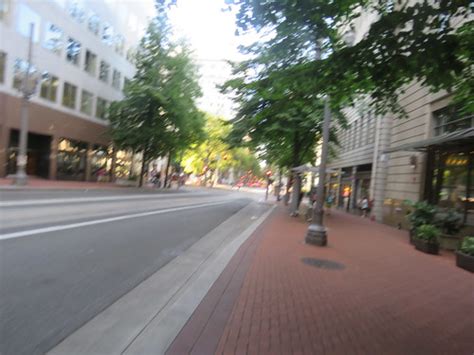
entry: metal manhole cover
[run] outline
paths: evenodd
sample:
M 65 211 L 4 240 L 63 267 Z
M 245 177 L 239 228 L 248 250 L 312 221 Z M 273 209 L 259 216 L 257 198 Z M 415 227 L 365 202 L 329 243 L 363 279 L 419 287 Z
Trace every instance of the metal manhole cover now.
M 304 264 L 324 269 L 333 270 L 341 270 L 345 268 L 346 267 L 342 264 L 334 261 L 322 259 L 310 258 L 306 257 L 301 259 Z

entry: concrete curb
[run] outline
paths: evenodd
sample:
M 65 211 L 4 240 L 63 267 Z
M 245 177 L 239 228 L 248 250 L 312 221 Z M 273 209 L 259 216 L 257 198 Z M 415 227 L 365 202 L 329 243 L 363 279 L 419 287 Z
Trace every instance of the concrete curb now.
M 253 202 L 231 217 L 193 245 L 184 253 L 177 257 L 138 286 L 72 334 L 48 353 L 52 355 L 65 354 L 163 354 L 186 323 L 237 250 L 269 215 L 275 206 Z

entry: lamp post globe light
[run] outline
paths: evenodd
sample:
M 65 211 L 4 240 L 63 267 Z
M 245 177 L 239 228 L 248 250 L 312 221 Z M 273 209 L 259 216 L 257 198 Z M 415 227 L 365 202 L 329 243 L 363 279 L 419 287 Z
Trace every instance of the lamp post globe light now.
M 37 85 L 39 81 L 39 74 L 33 67 L 31 62 L 32 60 L 32 47 L 34 31 L 34 24 L 30 23 L 30 33 L 28 51 L 28 61 L 25 69 L 23 67 L 20 75 L 21 81 L 21 85 L 20 90 L 22 94 L 20 126 L 19 148 L 16 160 L 16 172 L 14 182 L 14 184 L 19 186 L 26 185 L 28 180 L 26 172 L 27 160 L 28 132 L 28 103 L 31 97 L 36 91 Z

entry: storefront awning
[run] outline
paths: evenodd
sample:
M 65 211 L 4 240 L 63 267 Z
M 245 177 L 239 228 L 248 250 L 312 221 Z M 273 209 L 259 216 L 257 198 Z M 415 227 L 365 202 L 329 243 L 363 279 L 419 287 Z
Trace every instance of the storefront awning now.
M 398 151 L 425 151 L 431 147 L 442 145 L 445 147 L 448 145 L 457 145 L 461 143 L 471 142 L 472 144 L 474 137 L 474 127 L 472 127 L 467 129 L 453 132 L 440 136 L 438 136 L 424 140 L 405 144 L 385 150 L 383 153 L 390 153 Z

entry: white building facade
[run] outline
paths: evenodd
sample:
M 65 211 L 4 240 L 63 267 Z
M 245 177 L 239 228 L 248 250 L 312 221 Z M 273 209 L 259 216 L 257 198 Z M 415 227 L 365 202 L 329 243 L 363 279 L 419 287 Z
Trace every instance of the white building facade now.
M 110 102 L 121 99 L 124 83 L 134 75 L 133 54 L 154 11 L 153 1 L 85 0 L 0 0 L 0 177 L 15 173 L 15 161 L 18 148 L 21 98 L 20 90 L 22 73 L 26 72 L 30 25 L 34 25 L 32 68 L 41 78 L 38 88 L 29 103 L 29 134 L 27 174 L 54 179 L 95 180 L 99 172 L 115 170 L 127 170 L 130 164 L 123 154 L 112 152 L 108 135 L 106 111 Z

